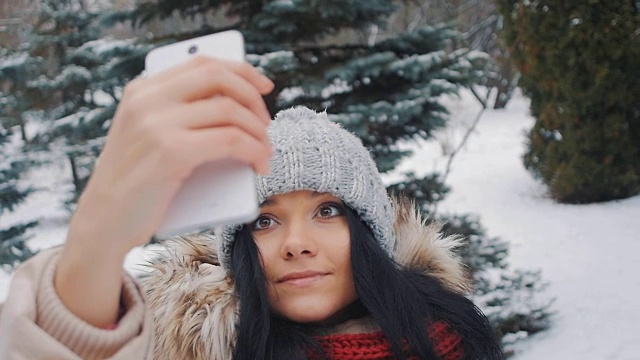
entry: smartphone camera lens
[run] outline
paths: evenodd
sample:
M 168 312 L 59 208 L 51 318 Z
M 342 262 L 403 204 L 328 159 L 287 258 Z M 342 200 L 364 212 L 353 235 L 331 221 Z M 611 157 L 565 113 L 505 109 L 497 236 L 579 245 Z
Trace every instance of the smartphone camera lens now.
M 189 47 L 188 52 L 190 54 L 195 54 L 198 50 L 198 49 L 196 45 L 193 45 Z

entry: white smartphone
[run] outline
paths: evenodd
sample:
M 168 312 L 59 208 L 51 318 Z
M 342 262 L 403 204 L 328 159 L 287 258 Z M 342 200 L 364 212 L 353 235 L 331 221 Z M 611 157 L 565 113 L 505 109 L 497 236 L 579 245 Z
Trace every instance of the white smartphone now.
M 155 236 L 160 239 L 166 239 L 173 236 L 206 230 L 214 226 L 226 224 L 238 224 L 250 221 L 257 217 L 259 211 L 255 181 L 255 174 L 251 166 L 230 159 L 205 164 L 196 169 L 183 184 L 168 209 L 163 222 Z M 201 55 L 235 61 L 245 61 L 244 39 L 241 33 L 232 30 L 183 41 L 157 48 L 149 52 L 145 60 L 145 71 L 150 75 L 161 72 L 190 59 L 195 56 Z

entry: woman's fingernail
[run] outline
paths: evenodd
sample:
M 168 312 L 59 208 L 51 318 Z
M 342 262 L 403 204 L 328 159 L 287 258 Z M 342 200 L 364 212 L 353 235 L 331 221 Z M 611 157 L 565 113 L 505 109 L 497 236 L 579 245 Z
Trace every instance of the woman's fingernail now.
M 262 75 L 261 73 L 261 80 L 262 86 L 265 90 L 269 90 L 270 91 L 274 86 L 274 84 L 272 80 L 265 75 Z

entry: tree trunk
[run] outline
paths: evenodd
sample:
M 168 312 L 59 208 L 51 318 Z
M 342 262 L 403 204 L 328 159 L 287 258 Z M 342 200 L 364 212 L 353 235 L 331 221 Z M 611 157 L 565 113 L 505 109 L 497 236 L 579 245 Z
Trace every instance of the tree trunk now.
M 75 159 L 72 155 L 69 154 L 68 157 L 71 167 L 73 182 L 75 188 L 75 192 L 77 196 L 79 196 L 81 191 L 82 191 L 81 186 L 81 184 L 79 176 L 77 172 L 77 167 Z
M 517 86 L 519 79 L 519 73 L 510 62 L 508 58 L 501 57 L 498 64 L 500 67 L 500 77 L 496 83 L 496 87 L 498 91 L 495 100 L 493 108 L 496 109 L 504 109 L 512 97 L 514 91 Z
M 22 140 L 24 144 L 28 144 L 29 142 L 28 138 L 27 140 L 25 125 L 24 121 L 21 117 L 20 120 L 19 126 L 20 126 Z

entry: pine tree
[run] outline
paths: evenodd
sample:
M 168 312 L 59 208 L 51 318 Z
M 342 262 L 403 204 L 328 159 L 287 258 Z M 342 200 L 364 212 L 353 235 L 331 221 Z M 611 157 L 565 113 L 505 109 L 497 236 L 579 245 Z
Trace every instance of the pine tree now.
M 484 52 L 489 55 L 488 70 L 486 78 L 481 84 L 488 91 L 482 95 L 479 88 L 470 87 L 472 92 L 485 108 L 503 109 L 511 98 L 517 85 L 519 74 L 514 65 L 509 61 L 507 48 L 497 34 L 501 31 L 503 23 L 493 0 L 401 0 L 398 15 L 390 25 L 401 30 L 412 30 L 426 23 L 452 23 L 462 34 L 462 44 L 470 49 Z M 490 105 L 489 100 L 494 100 Z
M 26 158 L 19 158 L 12 146 L 12 139 L 14 135 L 12 129 L 20 125 L 21 115 L 25 110 L 20 91 L 15 91 L 15 96 L 0 91 L 0 103 L 2 107 L 0 113 L 0 265 L 13 266 L 33 255 L 34 251 L 29 248 L 26 242 L 29 238 L 25 232 L 37 225 L 37 221 L 10 225 L 3 223 L 3 216 L 15 210 L 35 190 L 28 187 L 21 186 L 20 180 L 25 172 L 29 170 L 33 163 Z M 17 87 L 15 79 L 20 76 L 29 65 L 29 60 L 25 53 L 16 53 L 10 54 L 6 52 L 0 56 L 0 88 L 13 90 Z
M 529 149 L 523 158 L 526 168 L 547 185 L 553 198 L 561 202 L 580 203 L 604 201 L 628 197 L 640 193 L 640 103 L 637 95 L 640 91 L 640 67 L 637 62 L 640 57 L 640 3 L 632 1 L 578 0 L 561 2 L 546 0 L 532 2 L 509 0 L 500 0 L 498 4 L 505 20 L 505 39 L 512 49 L 513 59 L 523 74 L 520 85 L 531 98 L 531 111 L 537 122 L 529 134 Z
M 26 125 L 33 114 L 31 110 L 33 105 L 31 99 L 33 95 L 33 90 L 28 84 L 29 81 L 38 70 L 41 63 L 41 59 L 30 55 L 28 44 L 24 44 L 13 50 L 8 48 L 0 49 L 0 96 L 2 107 L 2 120 L 6 128 L 18 126 L 20 130 L 22 142 L 28 144 L 30 140 L 27 136 Z
M 98 18 L 105 9 L 98 7 L 91 8 L 79 0 L 47 0 L 41 2 L 34 30 L 29 36 L 33 46 L 29 51 L 31 55 L 41 55 L 48 60 L 40 66 L 42 75 L 27 84 L 32 89 L 31 108 L 42 110 L 40 122 L 46 123 L 32 141 L 49 151 L 51 160 L 66 159 L 70 166 L 74 190 L 65 204 L 72 208 L 85 186 L 100 151 L 123 84 L 128 79 L 119 77 L 131 72 L 141 72 L 140 64 L 128 61 L 139 52 L 146 53 L 148 47 L 136 45 L 133 40 L 117 40 L 103 36 L 103 27 Z
M 31 188 L 24 188 L 20 186 L 20 180 L 24 172 L 29 169 L 29 164 L 25 161 L 13 161 L 5 154 L 4 150 L 13 135 L 12 132 L 4 128 L 0 125 L 0 219 L 6 214 L 13 211 L 18 206 L 35 190 Z M 37 221 L 32 221 L 25 223 L 15 224 L 8 226 L 0 221 L 0 265 L 5 265 L 14 266 L 32 256 L 34 252 L 26 242 L 29 238 L 25 232 L 31 228 L 35 227 L 38 223 Z
M 548 328 L 551 314 L 550 307 L 554 300 L 542 298 L 541 293 L 546 289 L 547 283 L 543 281 L 541 272 L 524 269 L 513 269 L 508 266 L 507 260 L 509 252 L 509 244 L 503 240 L 496 238 L 489 238 L 476 217 L 472 215 L 467 214 L 459 216 L 444 217 L 441 221 L 445 223 L 444 232 L 448 234 L 465 234 L 467 242 L 460 251 L 463 260 L 470 270 L 473 276 L 475 290 L 471 298 L 483 311 L 495 328 L 498 334 L 502 336 L 502 342 L 506 354 L 511 355 L 515 349 L 513 345 L 532 334 Z

